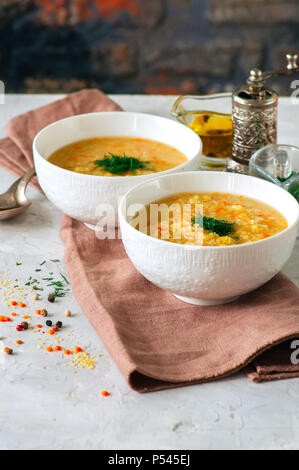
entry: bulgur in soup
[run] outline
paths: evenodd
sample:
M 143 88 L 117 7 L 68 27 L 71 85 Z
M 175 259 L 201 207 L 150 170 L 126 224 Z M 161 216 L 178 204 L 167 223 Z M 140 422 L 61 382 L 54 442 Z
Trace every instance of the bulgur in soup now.
M 175 243 L 184 244 L 191 244 L 207 246 L 219 246 L 236 245 L 265 239 L 287 228 L 288 224 L 283 215 L 273 208 L 260 201 L 240 195 L 215 192 L 209 193 L 180 193 L 157 201 L 146 208 L 147 220 L 146 231 L 148 235 Z M 162 203 L 168 209 L 163 211 Z
M 89 175 L 110 176 L 120 176 L 143 175 L 167 170 L 180 165 L 187 161 L 187 157 L 180 151 L 166 144 L 152 140 L 140 138 L 124 137 L 96 137 L 75 142 L 58 149 L 48 157 L 48 161 L 55 165 L 68 170 Z

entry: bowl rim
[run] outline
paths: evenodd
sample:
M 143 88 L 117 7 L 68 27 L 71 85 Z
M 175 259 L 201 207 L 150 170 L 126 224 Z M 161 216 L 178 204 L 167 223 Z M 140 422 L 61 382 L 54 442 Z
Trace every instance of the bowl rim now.
M 188 244 L 180 244 L 156 238 L 142 232 L 133 227 L 127 220 L 123 213 L 125 201 L 128 195 L 132 192 L 147 184 L 152 183 L 161 178 L 166 178 L 171 176 L 169 175 L 164 175 L 141 183 L 128 190 L 122 197 L 119 203 L 118 210 L 118 214 L 120 225 L 123 223 L 128 227 L 130 232 L 136 234 L 147 240 L 149 239 L 155 243 L 161 244 L 161 247 L 165 246 L 171 249 L 182 249 L 185 251 L 194 250 L 202 251 L 200 250 L 208 251 L 219 250 L 223 249 L 228 250 L 242 249 L 250 246 L 254 246 L 264 244 L 271 240 L 278 238 L 282 235 L 293 229 L 299 222 L 299 204 L 293 196 L 284 189 L 269 182 L 249 175 L 234 173 L 237 177 L 254 179 L 254 180 L 258 179 L 263 184 L 274 186 L 278 190 L 288 194 L 291 200 L 297 204 L 297 216 L 294 222 L 281 231 L 267 238 L 261 240 L 250 242 L 246 242 L 242 244 L 238 244 L 222 246 L 207 246 Z M 211 173 L 221 175 L 232 173 L 227 172 L 217 171 L 213 172 L 207 171 L 199 171 L 198 173 L 201 175 L 211 176 Z M 172 176 L 180 174 L 185 176 L 192 175 L 197 171 L 187 171 L 189 172 L 176 173 L 172 173 Z
M 169 118 L 162 116 L 148 113 L 125 111 L 98 111 L 100 112 L 85 113 L 67 117 L 53 122 L 40 130 L 34 137 L 32 145 L 34 160 L 37 156 L 41 159 L 49 166 L 67 175 L 82 177 L 86 179 L 99 179 L 115 181 L 126 181 L 128 177 L 131 180 L 144 177 L 154 177 L 151 175 L 167 175 L 168 173 L 179 172 L 189 164 L 202 155 L 202 148 L 203 146 L 201 138 L 191 129 L 183 124 L 174 119 Z M 182 164 L 166 170 L 159 172 L 140 175 L 111 176 L 103 175 L 92 175 L 76 172 L 62 168 L 52 163 L 46 158 L 42 156 L 37 148 L 37 141 L 42 134 L 59 123 L 74 119 L 79 119 L 86 116 L 114 116 L 117 114 L 139 116 L 145 116 L 165 121 L 172 123 L 176 126 L 182 126 L 185 132 L 197 140 L 198 144 L 198 150 L 195 155 Z M 148 139 L 157 142 L 161 142 L 155 139 Z M 85 139 L 79 139 L 81 140 L 71 142 L 74 143 Z

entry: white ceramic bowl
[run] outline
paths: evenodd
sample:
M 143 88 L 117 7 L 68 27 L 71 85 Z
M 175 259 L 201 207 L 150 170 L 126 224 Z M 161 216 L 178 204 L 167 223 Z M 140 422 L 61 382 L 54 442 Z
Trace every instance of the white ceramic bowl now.
M 104 220 L 111 225 L 115 225 L 114 212 L 117 219 L 117 209 L 119 200 L 129 189 L 142 182 L 156 177 L 157 173 L 146 175 L 117 177 L 88 175 L 74 172 L 60 168 L 47 161 L 48 157 L 57 149 L 73 142 L 94 137 L 121 136 L 147 138 L 171 145 L 185 154 L 189 160 L 183 164 L 159 174 L 165 174 L 181 171 L 198 169 L 199 165 L 202 146 L 201 141 L 197 134 L 185 126 L 172 120 L 148 114 L 127 112 L 100 112 L 74 116 L 55 122 L 41 130 L 36 136 L 33 142 L 33 152 L 36 171 L 40 185 L 47 197 L 60 209 L 66 214 L 82 222 L 95 226 L 106 208 L 109 214 Z M 112 213 L 109 212 L 112 204 Z
M 188 172 L 162 176 L 133 188 L 122 198 L 119 209 L 119 219 L 123 242 L 128 256 L 141 274 L 159 287 L 170 291 L 180 299 L 193 304 L 204 305 L 220 304 L 232 301 L 239 296 L 255 289 L 271 279 L 282 267 L 290 256 L 295 242 L 299 215 L 299 204 L 288 192 L 273 184 L 251 176 L 220 172 Z M 270 205 L 282 213 L 289 224 L 288 228 L 273 236 L 260 241 L 231 246 L 217 247 L 186 245 L 177 244 L 151 237 L 135 229 L 129 222 L 128 209 L 131 205 L 140 203 L 146 205 L 159 199 L 184 191 L 191 192 L 217 192 L 241 194 L 261 201 Z

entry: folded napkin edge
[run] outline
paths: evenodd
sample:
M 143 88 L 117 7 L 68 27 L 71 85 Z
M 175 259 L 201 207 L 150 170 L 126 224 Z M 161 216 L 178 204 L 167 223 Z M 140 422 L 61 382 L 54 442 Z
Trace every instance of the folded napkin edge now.
M 177 377 L 169 376 L 158 377 L 139 367 L 136 368 L 127 375 L 127 379 L 132 389 L 140 393 L 144 393 L 159 390 L 166 388 L 172 388 L 185 385 L 200 384 L 198 383 L 209 382 L 230 376 L 242 370 L 246 373 L 246 369 L 252 362 L 256 358 L 260 355 L 278 345 L 283 343 L 289 340 L 299 338 L 299 329 L 297 333 L 288 335 L 279 339 L 278 340 L 267 345 L 262 346 L 253 354 L 247 359 L 231 369 L 227 371 L 227 366 L 226 368 L 226 372 L 220 372 L 215 375 L 207 375 L 199 379 L 195 377 L 184 377 L 182 376 L 178 379 Z M 141 387 L 137 384 L 143 379 L 150 380 L 153 388 Z M 293 374 L 294 378 L 299 371 L 291 372 L 289 370 L 285 372 L 281 371 L 270 375 L 274 376 L 274 375 Z M 262 376 L 252 367 L 253 371 L 252 372 L 260 376 Z M 159 388 L 155 388 L 155 381 L 157 382 L 156 385 Z M 266 376 L 270 374 L 262 374 Z M 162 387 L 164 383 L 166 386 Z

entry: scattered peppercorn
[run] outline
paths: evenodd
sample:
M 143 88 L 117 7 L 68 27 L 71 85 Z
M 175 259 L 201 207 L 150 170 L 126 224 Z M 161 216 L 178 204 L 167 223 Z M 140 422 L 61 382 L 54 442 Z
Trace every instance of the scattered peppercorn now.
M 50 327 L 51 325 L 52 327 L 52 321 L 51 320 L 47 320 L 46 323 L 46 325 Z
M 11 348 L 5 347 L 4 350 L 5 353 L 9 355 L 10 355 L 14 352 L 13 351 Z
M 53 295 L 49 295 L 48 297 L 48 301 L 52 303 L 55 301 L 55 297 Z
M 71 311 L 67 309 L 65 312 L 65 316 L 67 317 L 70 317 L 71 315 Z
M 62 327 L 62 322 L 61 321 L 57 321 L 56 324 L 57 327 L 60 328 Z
M 28 322 L 23 322 L 22 321 L 21 326 L 24 330 L 27 330 L 29 325 L 28 326 Z
M 48 313 L 46 309 L 44 308 L 42 308 L 41 311 L 41 315 L 45 317 L 47 317 Z
M 34 290 L 38 290 L 38 288 L 35 284 L 33 287 Z

